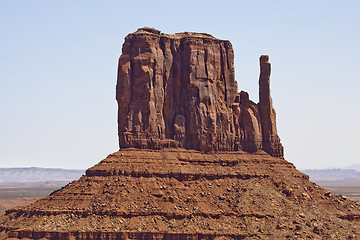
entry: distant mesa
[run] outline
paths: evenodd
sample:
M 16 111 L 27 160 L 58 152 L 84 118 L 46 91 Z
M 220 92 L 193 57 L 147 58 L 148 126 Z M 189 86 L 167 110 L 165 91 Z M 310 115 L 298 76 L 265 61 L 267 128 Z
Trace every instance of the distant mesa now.
M 0 183 L 5 183 L 14 182 L 12 183 L 21 182 L 27 182 L 48 181 L 71 181 L 80 177 L 84 174 L 84 170 L 61 169 L 57 168 L 43 168 L 32 167 L 28 168 L 0 168 Z
M 242 150 L 248 152 L 264 151 L 275 157 L 283 157 L 283 148 L 277 133 L 275 111 L 273 107 L 270 92 L 270 65 L 267 54 L 260 57 L 259 104 L 252 102 L 246 92 L 237 92 L 238 86 L 235 80 L 234 61 L 234 53 L 231 43 L 226 40 L 219 40 L 208 34 L 187 32 L 170 35 L 151 28 L 142 28 L 134 33 L 127 35 L 119 61 L 117 87 L 118 117 L 118 131 L 120 148 L 134 147 L 138 148 L 159 149 L 166 147 L 179 147 L 198 150 L 205 152 Z

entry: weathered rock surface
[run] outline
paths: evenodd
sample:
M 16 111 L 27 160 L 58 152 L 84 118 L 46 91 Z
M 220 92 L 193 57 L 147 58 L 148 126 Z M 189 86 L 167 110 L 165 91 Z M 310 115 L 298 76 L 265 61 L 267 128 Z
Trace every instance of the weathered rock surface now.
M 272 106 L 269 84 L 270 71 L 266 71 L 265 63 L 261 62 L 260 87 L 260 103 L 256 104 L 249 100 L 246 93 L 238 93 L 234 73 L 234 53 L 230 42 L 217 39 L 208 34 L 190 33 L 180 33 L 172 35 L 162 34 L 156 29 L 143 28 L 134 33 L 130 34 L 126 37 L 119 63 L 117 88 L 118 114 L 118 128 L 120 148 L 132 147 L 158 149 L 165 147 L 183 147 L 207 152 L 212 151 L 232 151 L 242 149 L 249 152 L 255 152 L 262 149 L 274 156 L 283 157 L 282 145 L 276 131 L 276 125 L 275 112 Z
M 29 206 L 10 210 L 0 218 L 0 239 L 12 238 L 47 239 L 169 239 L 201 239 L 205 240 L 220 239 L 360 239 L 360 206 L 350 200 L 331 194 L 308 180 L 308 176 L 298 172 L 292 164 L 280 158 L 273 157 L 262 151 L 254 155 L 242 151 L 205 154 L 195 150 L 171 149 L 154 150 L 127 148 L 110 155 L 98 164 L 88 169 L 85 176 L 76 181 Z
M 283 148 L 280 142 L 280 139 L 277 134 L 276 119 L 276 113 L 273 107 L 272 103 L 272 99 L 270 93 L 270 81 L 271 65 L 269 62 L 269 57 L 266 55 L 262 55 L 260 58 L 260 66 L 259 89 L 259 101 L 258 105 L 261 119 L 262 137 L 263 150 L 267 152 L 273 156 L 283 156 Z
M 121 149 L 86 171 L 87 175 L 31 205 L 8 210 L 0 219 L 0 239 L 93 239 L 142 240 L 146 239 L 179 240 L 280 239 L 360 239 L 360 206 L 346 197 L 335 195 L 310 182 L 308 176 L 297 171 L 293 165 L 282 158 L 283 149 L 276 131 L 275 114 L 272 104 L 269 85 L 270 67 L 267 56 L 260 56 L 260 102 L 256 104 L 250 100 L 246 92 L 237 92 L 233 66 L 233 51 L 230 43 L 205 34 L 184 33 L 172 35 L 165 35 L 154 29 L 145 28 L 129 35 L 126 39 L 120 59 L 117 89 L 117 100 L 119 104 L 119 137 Z

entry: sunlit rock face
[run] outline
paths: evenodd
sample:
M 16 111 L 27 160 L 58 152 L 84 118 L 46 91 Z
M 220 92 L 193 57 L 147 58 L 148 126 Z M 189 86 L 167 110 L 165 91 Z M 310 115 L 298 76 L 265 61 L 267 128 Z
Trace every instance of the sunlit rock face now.
M 234 74 L 234 53 L 231 43 L 226 40 L 219 40 L 208 34 L 200 33 L 179 33 L 171 35 L 161 33 L 157 30 L 149 28 L 142 28 L 126 37 L 119 62 L 117 86 L 118 116 L 118 129 L 120 148 L 133 147 L 141 148 L 160 149 L 166 147 L 179 147 L 198 150 L 205 152 L 214 151 L 227 151 L 242 150 L 250 152 L 255 152 L 262 149 L 274 156 L 282 157 L 283 153 L 281 144 L 276 132 L 275 112 L 272 106 L 269 84 L 270 71 L 266 72 L 266 68 L 261 65 L 260 84 L 260 104 L 250 101 L 247 92 L 238 93 L 237 83 Z M 269 69 L 270 64 L 266 61 Z
M 127 240 L 161 239 L 170 240 L 307 239 L 360 239 L 360 206 L 344 196 L 333 194 L 309 181 L 309 177 L 299 171 L 282 157 L 282 147 L 276 132 L 275 115 L 270 96 L 270 64 L 266 55 L 260 56 L 260 102 L 255 104 L 243 90 L 238 94 L 234 76 L 232 47 L 229 42 L 216 39 L 206 34 L 185 33 L 172 35 L 165 35 L 154 29 L 145 28 L 127 36 L 120 59 L 117 89 L 117 98 L 119 105 L 119 136 L 121 149 L 86 170 L 82 177 L 30 205 L 6 210 L 6 214 L 0 217 L 0 239 L 53 239 L 106 240 L 110 239 Z

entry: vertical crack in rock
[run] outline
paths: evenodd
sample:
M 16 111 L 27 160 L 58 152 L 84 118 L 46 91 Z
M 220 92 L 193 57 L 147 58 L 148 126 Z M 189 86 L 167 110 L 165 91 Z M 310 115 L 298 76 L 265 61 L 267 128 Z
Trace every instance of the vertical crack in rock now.
M 134 147 L 141 148 L 159 149 L 169 147 L 181 147 L 198 150 L 205 152 L 243 150 L 249 152 L 263 150 L 272 155 L 278 157 L 283 157 L 283 149 L 276 131 L 275 111 L 272 106 L 269 83 L 270 75 L 270 64 L 267 56 L 262 56 L 260 62 L 261 68 L 259 84 L 260 90 L 260 104 L 253 103 L 246 92 L 238 93 L 234 67 L 234 53 L 231 43 L 226 40 L 219 40 L 208 34 L 200 33 L 178 33 L 171 35 L 161 33 L 157 30 L 149 28 L 143 28 L 126 36 L 119 62 L 117 86 L 118 116 L 118 131 L 120 148 Z

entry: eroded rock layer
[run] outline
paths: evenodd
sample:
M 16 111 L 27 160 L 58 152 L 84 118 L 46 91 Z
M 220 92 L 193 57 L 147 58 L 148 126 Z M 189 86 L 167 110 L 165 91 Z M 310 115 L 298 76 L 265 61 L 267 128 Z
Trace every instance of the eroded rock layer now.
M 273 156 L 283 157 L 283 149 L 276 131 L 276 125 L 275 112 L 272 106 L 269 84 L 270 70 L 265 74 L 265 68 L 261 62 L 260 87 L 260 96 L 261 100 L 259 104 L 250 101 L 246 93 L 238 93 L 234 73 L 234 54 L 231 42 L 217 39 L 207 34 L 194 33 L 162 34 L 156 29 L 142 28 L 126 37 L 119 63 L 117 87 L 118 115 L 118 128 L 120 148 L 132 147 L 158 149 L 165 147 L 181 147 L 198 150 L 205 152 L 214 151 L 235 151 L 240 149 L 250 152 L 254 152 L 263 149 Z
M 98 164 L 88 169 L 85 176 L 76 181 L 29 206 L 8 210 L 6 215 L 0 217 L 0 239 L 12 238 L 17 239 L 117 239 L 121 240 L 130 239 L 199 240 L 222 239 L 358 239 L 360 235 L 360 206 L 344 197 L 333 195 L 307 180 L 308 176 L 298 172 L 292 164 L 280 158 L 272 157 L 264 152 L 250 154 L 242 151 L 205 154 L 194 150 L 174 149 L 151 150 L 128 148 L 110 155 Z
M 308 176 L 297 171 L 293 165 L 282 158 L 283 149 L 277 134 L 275 115 L 270 94 L 270 64 L 266 55 L 260 56 L 259 104 L 252 102 L 245 91 L 238 92 L 234 78 L 233 51 L 230 42 L 219 40 L 207 34 L 184 33 L 172 35 L 165 35 L 154 29 L 145 28 L 127 36 L 123 48 L 123 53 L 120 58 L 117 88 L 117 99 L 119 106 L 119 137 L 121 149 L 87 170 L 85 175 L 63 188 L 29 206 L 10 209 L 0 219 L 0 239 L 53 239 L 70 240 L 74 239 L 103 240 L 107 239 L 126 240 L 201 240 L 280 239 L 360 239 L 360 206 L 343 196 L 333 195 L 308 180 Z

